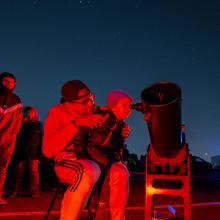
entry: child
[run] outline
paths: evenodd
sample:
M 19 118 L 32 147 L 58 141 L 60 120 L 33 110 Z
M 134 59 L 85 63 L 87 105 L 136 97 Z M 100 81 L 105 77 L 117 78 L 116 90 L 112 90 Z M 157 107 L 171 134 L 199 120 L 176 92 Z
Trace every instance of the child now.
M 102 171 L 101 178 L 100 176 L 98 187 L 102 188 L 99 201 L 99 206 L 105 207 L 107 202 L 105 198 L 108 198 L 109 188 L 109 182 L 111 177 L 110 172 L 108 172 L 111 168 L 112 164 L 117 163 L 121 166 L 124 166 L 127 172 L 127 168 L 121 163 L 122 159 L 121 157 L 124 149 L 125 149 L 124 139 L 128 136 L 125 131 L 129 129 L 127 124 L 123 121 L 131 114 L 130 104 L 132 103 L 132 98 L 126 93 L 121 90 L 113 90 L 108 94 L 107 99 L 107 109 L 105 110 L 97 109 L 98 113 L 104 115 L 103 124 L 95 129 L 91 129 L 84 127 L 82 127 L 79 133 L 75 136 L 74 143 L 74 147 L 76 155 L 78 159 L 82 159 L 88 157 L 88 156 L 99 164 Z M 119 189 L 125 197 L 122 196 L 123 203 L 125 203 L 121 209 L 125 209 L 127 199 L 126 195 L 128 195 L 128 188 Z M 104 213 L 96 212 L 96 219 L 104 219 Z M 111 200 L 110 202 L 110 209 L 111 207 Z M 124 216 L 124 210 L 122 210 L 123 214 Z

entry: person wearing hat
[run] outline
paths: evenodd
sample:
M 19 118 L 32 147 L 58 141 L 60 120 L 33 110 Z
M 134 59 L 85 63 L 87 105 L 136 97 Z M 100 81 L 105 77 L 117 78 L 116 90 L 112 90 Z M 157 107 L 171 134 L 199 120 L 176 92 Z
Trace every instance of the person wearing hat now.
M 74 137 L 79 131 L 81 127 L 88 127 L 92 129 L 102 124 L 103 119 L 102 115 L 93 113 L 95 108 L 94 99 L 94 95 L 86 85 L 80 80 L 67 81 L 62 87 L 61 92 L 61 103 L 51 108 L 45 121 L 44 126 L 44 131 L 42 151 L 48 158 L 55 158 L 55 170 L 57 175 L 61 182 L 68 183 L 69 186 L 64 195 L 62 202 L 60 220 L 77 220 L 85 207 L 92 191 L 94 185 L 97 181 L 100 175 L 100 169 L 97 163 L 87 158 L 77 159 L 74 144 Z
M 17 133 L 18 133 L 21 125 L 22 119 L 22 106 L 21 101 L 19 97 L 13 93 L 16 83 L 16 79 L 13 74 L 6 72 L 0 73 L 0 132 L 0 188 L 0 205 L 4 205 L 8 203 L 2 198 L 4 184 L 6 176 L 6 173 L 15 145 Z
M 98 163 L 101 169 L 101 175 L 97 184 L 98 202 L 93 206 L 97 207 L 95 220 L 103 220 L 108 219 L 106 210 L 108 205 L 110 206 L 110 214 L 112 220 L 125 220 L 125 210 L 127 202 L 129 190 L 129 174 L 127 168 L 123 162 L 123 157 L 122 159 L 123 152 L 126 148 L 124 143 L 129 134 L 129 126 L 123 121 L 130 116 L 131 110 L 130 106 L 132 102 L 132 98 L 125 92 L 121 90 L 112 90 L 107 96 L 107 108 L 103 110 L 98 109 L 98 113 L 104 115 L 103 124 L 95 129 L 90 129 L 83 127 L 74 138 L 75 146 L 78 150 L 77 155 L 78 158 L 82 158 L 89 157 L 93 160 Z M 118 196 L 120 193 L 120 199 Z

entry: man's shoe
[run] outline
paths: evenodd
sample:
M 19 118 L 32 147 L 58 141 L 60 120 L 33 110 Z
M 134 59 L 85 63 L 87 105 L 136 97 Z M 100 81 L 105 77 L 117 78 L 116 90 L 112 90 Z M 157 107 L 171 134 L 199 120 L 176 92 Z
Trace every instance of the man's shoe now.
M 0 206 L 8 204 L 7 203 L 7 202 L 1 198 L 0 199 Z

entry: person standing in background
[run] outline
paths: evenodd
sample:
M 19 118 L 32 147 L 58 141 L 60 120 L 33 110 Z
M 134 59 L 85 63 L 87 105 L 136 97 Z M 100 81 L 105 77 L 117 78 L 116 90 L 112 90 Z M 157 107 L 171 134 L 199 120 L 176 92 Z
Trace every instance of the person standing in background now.
M 23 120 L 20 131 L 18 134 L 17 139 L 14 155 L 13 155 L 16 162 L 16 168 L 15 185 L 14 190 L 11 197 L 16 197 L 21 190 L 22 184 L 22 179 L 26 166 L 28 166 L 29 171 L 30 183 L 31 197 L 39 197 L 39 174 L 38 165 L 42 150 L 42 140 L 43 132 L 41 122 L 39 121 L 37 109 L 30 106 L 24 107 L 23 116 Z
M 5 181 L 6 176 L 6 172 L 11 158 L 12 153 L 13 153 L 16 140 L 17 133 L 18 133 L 21 125 L 22 119 L 22 105 L 19 96 L 15 95 L 13 91 L 16 85 L 16 79 L 13 74 L 6 72 L 0 73 L 0 205 L 4 205 L 8 203 L 3 199 L 3 189 Z

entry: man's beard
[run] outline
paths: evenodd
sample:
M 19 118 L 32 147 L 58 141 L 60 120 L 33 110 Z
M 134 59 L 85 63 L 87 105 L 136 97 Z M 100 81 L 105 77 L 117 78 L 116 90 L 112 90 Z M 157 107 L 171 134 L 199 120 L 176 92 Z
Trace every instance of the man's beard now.
M 8 94 L 12 93 L 14 88 L 12 89 L 10 89 L 6 87 L 1 84 L 0 85 L 0 94 L 4 96 L 4 95 L 8 95 Z

